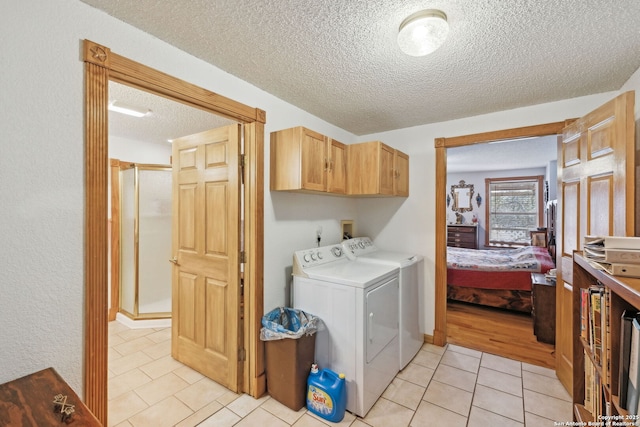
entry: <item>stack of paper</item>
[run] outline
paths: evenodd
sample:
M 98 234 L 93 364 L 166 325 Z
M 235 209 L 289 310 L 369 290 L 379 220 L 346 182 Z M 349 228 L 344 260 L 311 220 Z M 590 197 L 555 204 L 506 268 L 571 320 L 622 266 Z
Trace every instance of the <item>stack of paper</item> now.
M 600 267 L 613 275 L 628 277 L 640 277 L 640 237 L 631 237 L 609 236 L 604 237 L 592 236 L 585 236 L 583 248 L 584 255 L 596 268 Z
M 596 236 L 585 236 L 584 240 L 583 249 L 584 256 L 589 260 L 598 262 L 605 261 L 605 238 Z

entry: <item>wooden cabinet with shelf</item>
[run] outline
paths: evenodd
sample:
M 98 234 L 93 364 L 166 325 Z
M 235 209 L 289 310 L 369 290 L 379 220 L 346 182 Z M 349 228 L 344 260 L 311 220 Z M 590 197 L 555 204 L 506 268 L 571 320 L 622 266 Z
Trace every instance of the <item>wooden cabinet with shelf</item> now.
M 447 226 L 447 246 L 474 249 L 478 249 L 478 227 L 475 225 L 463 225 L 459 224 L 453 225 L 451 224 Z
M 304 127 L 295 127 L 271 133 L 270 158 L 270 189 L 276 191 L 292 191 L 315 192 L 346 194 L 347 172 L 347 145 Z
M 596 269 L 579 253 L 574 253 L 572 302 L 573 306 L 572 332 L 573 340 L 573 386 L 574 420 L 586 423 L 603 421 L 602 417 L 607 416 L 623 425 L 633 425 L 634 419 L 627 418 L 628 412 L 620 404 L 620 358 L 622 314 L 625 310 L 640 311 L 640 279 L 612 276 L 601 270 Z M 596 286 L 600 286 L 605 297 L 602 301 L 601 327 L 604 332 L 601 336 L 601 349 L 592 345 L 589 338 L 584 338 L 583 312 L 581 295 L 584 291 Z
M 372 141 L 349 145 L 349 168 L 350 172 L 347 181 L 347 193 L 353 195 L 376 195 L 399 196 L 405 197 L 409 195 L 409 156 L 379 141 Z

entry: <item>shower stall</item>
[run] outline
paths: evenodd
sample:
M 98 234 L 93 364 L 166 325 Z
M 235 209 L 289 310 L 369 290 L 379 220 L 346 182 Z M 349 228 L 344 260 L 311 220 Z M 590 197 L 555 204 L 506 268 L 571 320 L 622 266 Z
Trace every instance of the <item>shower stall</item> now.
M 119 191 L 119 203 L 116 209 L 112 209 L 112 218 L 117 211 L 120 229 L 119 255 L 119 312 L 134 320 L 171 318 L 171 310 L 172 264 L 168 261 L 171 257 L 172 205 L 172 166 L 129 163 L 120 162 Z

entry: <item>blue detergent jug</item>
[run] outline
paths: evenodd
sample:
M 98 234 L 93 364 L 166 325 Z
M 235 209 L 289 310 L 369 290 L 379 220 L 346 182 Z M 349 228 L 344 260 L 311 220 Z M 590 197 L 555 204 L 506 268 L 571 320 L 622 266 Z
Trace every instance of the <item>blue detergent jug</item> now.
M 313 364 L 307 382 L 307 409 L 313 413 L 331 422 L 340 422 L 344 417 L 347 397 L 346 393 L 345 374 L 338 374 L 328 369 L 318 369 L 317 364 Z

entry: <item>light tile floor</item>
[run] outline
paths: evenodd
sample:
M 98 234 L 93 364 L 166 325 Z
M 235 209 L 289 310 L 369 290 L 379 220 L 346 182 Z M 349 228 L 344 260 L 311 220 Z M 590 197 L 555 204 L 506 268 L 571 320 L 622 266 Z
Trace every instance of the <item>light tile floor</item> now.
M 293 411 L 268 396 L 257 399 L 231 392 L 171 358 L 170 353 L 171 329 L 131 329 L 117 322 L 110 322 L 109 327 L 109 426 L 125 427 L 199 426 L 324 427 L 334 425 L 357 427 L 446 426 L 450 427 L 521 426 L 531 427 L 548 426 L 573 420 L 571 399 L 552 370 L 453 345 L 444 348 L 426 344 L 407 367 L 399 373 L 367 415 L 362 419 L 347 412 L 342 422 L 335 424 L 317 417 L 304 409 Z

